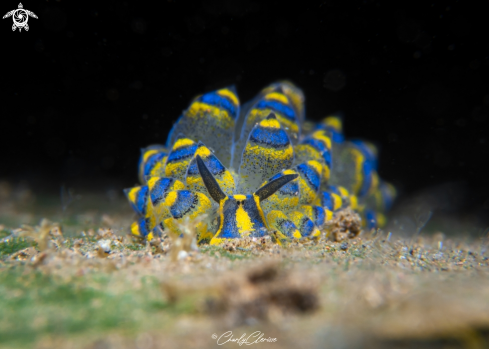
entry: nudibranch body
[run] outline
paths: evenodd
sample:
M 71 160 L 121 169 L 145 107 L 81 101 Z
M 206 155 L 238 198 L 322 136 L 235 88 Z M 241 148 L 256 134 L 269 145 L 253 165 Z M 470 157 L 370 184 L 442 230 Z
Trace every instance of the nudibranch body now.
M 344 140 L 341 117 L 331 116 L 316 124 L 305 120 L 304 97 L 301 90 L 288 81 L 271 84 L 260 92 L 258 96 L 242 108 L 234 87 L 225 88 L 196 97 L 172 128 L 165 145 L 152 145 L 142 150 L 139 166 L 140 186 L 124 190 L 139 219 L 130 226 L 132 234 L 149 240 L 163 232 L 179 234 L 178 221 L 195 219 L 199 243 L 219 244 L 226 240 L 248 236 L 255 237 L 270 235 L 279 245 L 295 239 L 316 239 L 323 233 L 328 236 L 328 225 L 336 213 L 347 208 L 355 210 L 362 216 L 364 225 L 368 229 L 380 226 L 385 222 L 384 213 L 390 208 L 395 196 L 395 188 L 380 179 L 377 173 L 377 149 L 370 143 L 358 140 Z

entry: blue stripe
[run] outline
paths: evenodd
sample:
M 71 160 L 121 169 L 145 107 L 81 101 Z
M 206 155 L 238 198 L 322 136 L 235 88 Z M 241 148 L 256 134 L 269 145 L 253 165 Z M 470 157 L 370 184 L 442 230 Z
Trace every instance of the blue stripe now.
M 321 197 L 321 203 L 322 207 L 331 211 L 333 211 L 333 201 L 330 193 L 325 191 L 324 191 L 320 193 Z
M 331 134 L 333 142 L 338 143 L 342 143 L 344 140 L 344 135 L 342 133 L 338 132 L 335 130 L 330 129 Z
M 293 230 L 294 232 L 297 228 L 293 222 L 287 219 L 288 220 L 283 220 L 280 224 L 281 232 L 285 234 L 288 237 L 293 238 Z
M 271 109 L 283 115 L 290 120 L 296 122 L 297 120 L 294 110 L 290 107 L 280 102 L 272 100 L 261 100 L 256 106 L 255 108 L 260 109 Z
M 150 193 L 151 199 L 151 201 L 155 204 L 156 204 L 163 199 L 166 195 L 170 186 L 174 181 L 174 179 L 170 178 L 160 178 L 155 184 Z
M 191 176 L 195 176 L 200 174 L 198 170 L 197 164 L 196 160 L 189 165 L 187 172 L 187 174 Z
M 326 216 L 324 208 L 323 208 L 319 206 L 313 206 L 313 210 L 315 215 L 315 224 L 320 227 L 321 226 L 325 223 L 325 220 Z
M 283 186 L 279 189 L 279 193 L 283 195 L 291 196 L 295 196 L 299 191 L 299 185 L 298 181 L 292 181 Z M 284 176 L 283 172 L 279 172 L 279 173 L 270 178 L 268 182 L 270 182 L 274 180 Z
M 297 168 L 299 172 L 303 175 L 309 184 L 313 187 L 314 191 L 318 192 L 317 191 L 319 187 L 320 183 L 320 177 L 318 173 L 311 167 L 306 164 L 307 163 L 303 163 L 299 165 L 298 164 Z
M 203 158 L 203 160 L 210 172 L 215 176 L 224 172 L 225 168 L 218 159 L 215 155 L 211 155 L 207 158 Z M 190 164 L 190 165 L 188 169 L 188 175 L 195 176 L 200 174 L 198 170 L 197 164 L 196 160 Z
M 237 205 L 235 199 L 229 196 L 228 199 L 225 203 L 223 208 L 224 212 L 224 219 L 221 232 L 220 233 L 219 238 L 240 238 L 239 230 L 237 226 L 236 217 L 236 213 Z
M 357 146 L 357 147 L 371 164 L 371 165 L 373 169 L 377 169 L 377 160 L 376 156 L 367 145 L 363 141 L 359 140 L 351 140 L 351 142 Z
M 200 101 L 207 104 L 220 108 L 225 109 L 230 115 L 234 120 L 237 117 L 236 106 L 228 99 L 214 92 L 212 92 L 204 95 L 199 98 Z
M 135 203 L 136 207 L 140 214 L 145 215 L 146 211 L 147 196 L 148 192 L 148 187 L 146 186 L 142 186 L 138 192 L 136 196 L 136 201 Z
M 315 225 L 314 224 L 309 218 L 305 217 L 301 222 L 299 229 L 299 232 L 300 230 L 302 236 L 309 236 L 314 230 Z
M 140 218 L 138 221 L 139 232 L 142 237 L 146 237 L 147 236 L 149 231 L 148 230 L 148 223 L 146 219 L 147 218 Z
M 339 189 L 336 186 L 332 185 L 328 185 L 327 188 L 328 191 L 338 195 L 341 196 Z
M 197 144 L 193 144 L 195 145 L 186 146 L 175 150 L 171 152 L 168 158 L 167 162 L 172 162 L 177 161 L 188 158 L 193 156 L 197 148 Z
M 278 173 L 269 179 L 269 183 L 270 182 L 276 179 L 281 178 L 284 174 L 281 172 Z
M 300 142 L 303 144 L 309 145 L 316 149 L 317 150 L 322 154 L 323 152 L 327 151 L 327 149 L 322 141 L 309 137 Z
M 282 148 L 288 146 L 290 143 L 289 139 L 285 131 L 281 129 L 271 128 L 266 127 L 258 126 L 253 131 L 249 139 L 257 143 L 266 144 L 275 148 Z
M 330 169 L 331 167 L 331 162 L 332 162 L 330 150 L 326 148 L 325 144 L 322 141 L 309 137 L 305 139 L 300 143 L 303 144 L 309 145 L 311 146 L 320 152 L 326 164 Z
M 326 150 L 322 155 L 325 162 L 327 166 L 331 169 L 332 165 L 332 163 L 331 154 L 329 150 Z
M 279 193 L 283 195 L 290 196 L 296 196 L 296 192 L 297 194 L 299 191 L 299 183 L 297 182 L 289 182 L 289 183 L 283 186 L 279 189 Z
M 213 175 L 216 175 L 222 173 L 225 169 L 216 156 L 212 155 L 205 159 L 205 163 L 207 167 Z
M 166 153 L 162 152 L 158 153 L 157 153 L 149 157 L 144 165 L 144 176 L 148 176 L 155 165 L 155 164 L 162 160 L 165 155 L 166 157 Z
M 370 161 L 366 160 L 365 162 L 364 160 L 362 171 L 363 179 L 360 191 L 359 192 L 358 196 L 361 197 L 367 194 L 372 182 L 372 170 L 373 172 L 372 164 Z
M 372 229 L 377 227 L 377 216 L 375 211 L 371 210 L 366 210 L 365 212 L 366 226 L 368 230 Z
M 177 198 L 174 204 L 170 208 L 170 212 L 174 218 L 180 218 L 186 214 L 190 210 L 194 204 L 195 195 L 191 192 L 187 190 L 179 190 L 177 193 Z

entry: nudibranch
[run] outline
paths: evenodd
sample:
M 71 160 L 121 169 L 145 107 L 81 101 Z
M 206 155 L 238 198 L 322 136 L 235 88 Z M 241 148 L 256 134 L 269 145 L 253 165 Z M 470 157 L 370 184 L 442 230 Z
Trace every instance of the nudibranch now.
M 301 90 L 288 81 L 273 83 L 264 89 L 251 101 L 241 106 L 235 88 L 228 87 L 197 96 L 172 127 L 165 145 L 153 145 L 142 149 L 138 168 L 141 185 L 124 190 L 128 200 L 139 218 L 131 226 L 131 234 L 149 240 L 164 233 L 181 234 L 178 222 L 195 220 L 198 243 L 220 244 L 230 239 L 270 236 L 278 245 L 293 240 L 317 239 L 328 236 L 328 225 L 337 213 L 348 208 L 360 214 L 365 229 L 380 227 L 385 223 L 385 213 L 391 206 L 396 194 L 395 187 L 379 178 L 377 171 L 377 150 L 373 144 L 359 140 L 346 140 L 343 134 L 341 117 L 330 115 L 317 124 L 305 119 L 304 96 Z

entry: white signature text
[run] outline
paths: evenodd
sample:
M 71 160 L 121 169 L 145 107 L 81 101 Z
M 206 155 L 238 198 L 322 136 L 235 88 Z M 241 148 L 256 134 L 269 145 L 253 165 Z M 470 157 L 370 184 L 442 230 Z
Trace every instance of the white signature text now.
M 240 346 L 245 345 L 249 345 L 266 342 L 277 342 L 277 338 L 273 338 L 269 337 L 264 339 L 264 334 L 259 331 L 256 331 L 247 336 L 245 332 L 238 338 L 233 337 L 232 331 L 228 331 L 219 336 L 213 333 L 212 338 L 217 340 L 217 344 L 222 345 L 229 342 L 237 343 Z

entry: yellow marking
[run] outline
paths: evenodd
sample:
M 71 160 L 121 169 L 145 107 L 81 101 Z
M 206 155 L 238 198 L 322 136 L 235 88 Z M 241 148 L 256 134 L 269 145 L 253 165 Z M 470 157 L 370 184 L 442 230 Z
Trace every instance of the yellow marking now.
M 240 234 L 250 231 L 254 231 L 254 227 L 253 229 L 254 224 L 251 220 L 247 212 L 244 210 L 243 205 L 239 205 L 236 211 L 236 223 Z
M 289 130 L 289 132 L 296 133 L 298 133 L 299 129 L 298 124 L 292 121 L 281 114 L 276 112 L 275 113 L 277 114 L 275 114 L 281 125 L 285 128 Z
M 302 236 L 299 230 L 297 229 L 293 232 L 293 236 L 298 239 L 301 239 L 302 237 Z
M 156 217 L 157 223 L 158 223 L 172 216 L 171 215 L 168 205 L 167 207 L 164 202 L 160 202 L 157 206 L 154 207 L 154 217 Z
M 237 107 L 239 105 L 239 101 L 235 93 L 228 89 L 222 89 L 217 91 L 217 94 L 224 97 L 227 97 L 232 100 L 233 104 L 233 105 Z
M 211 207 L 212 205 L 210 201 L 207 197 L 207 196 L 201 193 L 198 192 L 194 194 L 198 197 L 199 201 L 195 211 L 190 215 L 190 219 L 193 219 L 202 214 L 207 212 Z
M 267 215 L 267 219 L 273 221 L 274 224 L 273 225 L 275 228 L 275 223 L 278 218 L 286 218 L 285 214 L 283 214 L 283 212 L 276 210 L 272 210 L 274 211 L 270 211 Z
M 296 211 L 291 211 L 293 212 L 288 213 L 288 215 L 287 215 L 291 221 L 292 221 L 297 225 L 296 223 L 300 221 L 303 216 L 304 215 L 300 212 Z
M 220 177 L 222 178 L 216 178 L 217 181 L 221 188 L 227 195 L 231 195 L 234 190 L 235 184 L 234 179 L 230 172 L 226 170 Z
M 176 219 L 175 219 L 172 217 L 169 218 L 164 220 L 164 224 L 165 228 L 169 230 L 170 232 L 176 236 L 180 236 L 182 233 L 180 229 L 178 227 L 176 223 Z
M 354 159 L 355 167 L 355 182 L 353 186 L 353 193 L 357 194 L 360 190 L 363 179 L 363 172 L 362 174 L 363 168 L 364 157 L 363 155 L 358 149 L 352 148 L 351 151 L 352 155 Z
M 220 245 L 225 242 L 233 242 L 234 239 L 222 238 L 217 238 L 215 235 L 211 240 L 209 244 L 212 245 Z
M 176 150 L 183 147 L 188 146 L 195 144 L 196 143 L 192 140 L 187 138 L 184 138 L 177 140 L 174 145 L 172 149 L 172 150 Z
M 206 147 L 204 146 L 202 146 L 198 148 L 194 155 L 195 158 L 198 155 L 205 159 L 212 154 L 210 150 Z
M 220 224 L 219 228 L 217 232 L 213 238 L 211 240 L 210 244 L 212 245 L 221 243 L 223 239 L 219 237 L 222 231 L 224 220 L 224 215 L 223 210 L 225 202 L 228 200 L 228 197 L 225 197 L 219 204 Z M 219 242 L 216 241 L 219 240 Z
M 138 193 L 141 188 L 142 187 L 133 187 L 135 188 L 131 188 L 128 194 L 128 198 L 131 203 L 135 203 L 136 202 L 136 198 Z
M 157 181 L 159 181 L 160 177 L 151 177 L 147 182 L 147 184 L 150 190 L 152 190 L 154 187 Z
M 202 177 L 197 175 L 193 176 L 191 176 L 187 175 L 186 180 L 187 186 L 192 187 L 197 187 L 201 188 L 204 186 L 203 182 Z
M 270 234 L 271 238 L 272 236 L 272 241 L 276 243 L 280 246 L 281 246 L 285 245 L 288 239 L 287 238 L 287 237 L 278 230 L 275 231 Z
M 168 177 L 172 177 L 184 180 L 186 172 L 190 161 L 189 160 L 185 160 L 177 163 L 167 163 L 165 170 L 165 175 Z
M 333 210 L 335 211 L 342 207 L 342 200 L 340 196 L 334 193 L 331 193 L 331 195 L 333 199 Z
M 381 213 L 377 213 L 377 226 L 380 228 L 384 227 L 386 223 L 387 220 L 385 216 Z
M 278 196 L 276 192 L 263 203 L 261 204 L 265 205 L 265 209 L 269 208 L 276 209 L 281 209 L 288 210 L 288 209 L 296 207 L 299 203 L 299 196 L 289 197 Z
M 347 189 L 341 186 L 339 186 L 337 187 L 342 197 L 345 198 L 349 196 L 349 193 Z
M 168 158 L 168 156 L 164 156 L 161 160 L 162 161 L 157 162 L 151 170 L 149 174 L 149 176 L 152 176 L 161 177 L 164 173 L 166 162 Z
M 342 130 L 342 122 L 340 118 L 333 116 L 329 116 L 324 119 L 322 123 L 327 126 L 329 126 L 338 131 L 339 132 L 343 131 Z
M 330 178 L 330 168 L 328 166 L 324 165 L 323 168 L 323 175 L 321 181 L 322 182 L 327 182 Z
M 291 101 L 294 106 L 299 112 L 300 113 L 302 113 L 304 100 L 304 96 L 303 95 L 298 88 L 291 83 L 287 81 L 285 81 L 281 83 L 281 85 L 282 89 L 286 95 Z
M 329 210 L 325 209 L 325 220 L 328 221 L 332 220 L 333 218 L 333 212 Z
M 286 148 L 282 150 L 277 150 L 273 148 L 268 148 L 258 145 L 253 146 L 249 143 L 248 143 L 245 150 L 243 157 L 244 158 L 245 156 L 255 158 L 255 166 L 260 167 L 263 165 L 261 160 L 257 157 L 264 157 L 271 160 L 287 161 L 292 159 L 294 151 L 292 146 L 290 145 Z M 277 169 L 277 173 L 278 171 L 281 169 Z
M 168 207 L 170 207 L 174 205 L 178 198 L 178 193 L 175 191 L 171 191 L 171 193 L 170 191 L 165 199 L 164 204 L 164 205 Z
M 264 203 L 259 203 L 267 210 L 271 209 L 282 210 L 287 210 L 294 207 L 298 205 L 299 201 L 299 196 L 291 196 L 285 195 L 280 194 L 278 191 L 268 198 Z M 282 172 L 284 175 L 293 174 L 297 174 L 297 172 L 293 170 L 289 169 Z M 297 178 L 290 182 L 290 183 L 294 182 L 298 182 L 300 180 Z M 266 180 L 260 187 L 262 187 L 268 183 Z
M 307 165 L 311 167 L 318 173 L 320 177 L 322 177 L 323 169 L 323 167 L 321 163 L 317 161 L 313 160 L 307 162 Z
M 212 232 L 208 230 L 208 225 L 205 223 L 202 222 L 198 223 L 196 227 L 197 235 L 197 242 L 200 244 L 203 240 L 207 240 L 207 239 L 211 240 L 213 237 L 214 236 Z
M 288 133 L 289 132 L 297 134 L 299 130 L 298 124 L 290 120 L 278 112 L 267 108 L 263 109 L 252 109 L 249 114 L 246 123 L 248 127 L 252 128 L 255 124 L 261 120 L 265 119 L 271 112 L 274 112 L 277 119 L 282 127 L 283 128 L 288 129 Z
M 263 127 L 271 128 L 280 129 L 280 124 L 278 120 L 274 119 L 265 119 L 261 121 L 259 125 Z
M 146 212 L 145 217 L 151 217 L 152 221 L 151 219 L 152 224 L 154 224 L 152 227 L 153 229 L 156 224 L 154 221 L 154 207 L 151 200 L 150 195 L 148 192 L 148 197 L 146 201 Z
M 353 195 L 350 195 L 349 198 L 350 203 L 350 207 L 352 210 L 356 210 L 358 207 L 358 200 L 357 196 Z
M 275 100 L 281 102 L 286 105 L 289 105 L 289 101 L 286 95 L 283 94 L 278 92 L 272 92 L 264 96 L 265 101 L 266 100 Z
M 132 234 L 136 236 L 141 236 L 139 228 L 138 222 L 133 222 L 130 229 Z
M 297 174 L 297 172 L 295 170 L 289 169 L 284 171 L 283 172 L 284 175 L 293 174 Z M 297 178 L 292 181 L 291 182 L 297 181 Z
M 309 161 L 310 160 L 314 160 L 319 162 L 324 163 L 324 159 L 319 151 L 310 145 L 306 144 L 299 144 L 294 147 L 294 151 L 296 159 L 296 163 L 300 163 Z
M 308 184 L 308 183 L 304 178 L 300 176 L 299 184 L 300 196 L 300 203 L 303 204 L 309 204 L 313 202 L 317 195 L 317 193 L 311 189 L 311 188 Z
M 242 200 L 246 200 L 246 195 L 238 195 L 240 194 L 232 196 L 237 200 L 242 201 Z
M 303 213 L 296 211 L 292 211 L 294 212 L 291 212 L 287 215 L 289 218 L 296 226 L 300 227 L 301 220 L 302 220 L 305 215 Z M 318 229 L 315 229 L 314 233 L 313 233 L 309 236 L 313 237 L 319 235 L 320 233 Z
M 172 187 L 170 188 L 173 190 L 181 190 L 185 189 L 185 187 L 184 183 L 178 180 L 175 180 Z
M 378 155 L 378 151 L 377 147 L 373 144 L 369 142 L 366 142 L 365 140 L 364 145 L 376 156 Z
M 210 113 L 211 109 L 211 106 L 205 103 L 203 103 L 199 101 L 194 101 L 190 106 L 186 113 L 186 115 L 192 118 L 196 118 L 198 117 L 202 118 L 206 116 L 205 114 L 206 112 Z
M 314 132 L 312 136 L 314 139 L 319 140 L 325 143 L 327 149 L 330 150 L 331 150 L 331 140 L 326 134 L 324 130 L 321 130 Z
M 304 205 L 300 207 L 300 208 L 303 214 L 304 213 L 311 221 L 315 222 L 315 218 L 316 218 L 314 214 L 313 206 L 308 205 Z M 330 211 L 325 209 L 325 220 L 329 220 L 332 218 L 332 214 L 334 214 Z M 329 215 L 330 213 L 330 217 Z
M 187 111 L 185 115 L 196 120 L 197 118 L 202 119 L 207 124 L 209 118 L 217 120 L 221 123 L 220 128 L 228 129 L 234 126 L 234 119 L 228 114 L 227 110 L 211 105 L 197 101 L 192 103 L 190 107 Z
M 254 194 L 253 193 L 253 197 L 257 208 L 261 217 L 263 222 L 264 222 L 266 228 L 268 229 L 268 227 L 267 220 L 265 218 L 263 210 L 262 210 L 260 202 L 259 197 Z
M 147 236 L 147 238 L 146 236 L 147 241 L 151 241 L 152 240 L 154 236 L 153 237 L 153 232 L 150 232 Z
M 372 171 L 372 178 L 371 185 L 368 191 L 369 195 L 370 193 L 374 193 L 378 188 L 379 183 L 380 181 L 378 173 L 376 171 Z
M 144 153 L 143 158 L 143 163 L 145 163 L 149 158 L 150 157 L 153 155 L 158 153 L 159 151 L 160 150 L 152 149 L 154 150 L 149 150 Z
M 277 220 L 281 219 L 284 220 L 290 220 L 282 211 L 276 210 L 275 210 L 268 212 L 267 217 L 269 224 L 270 229 L 274 229 L 278 231 L 280 234 L 282 239 L 288 239 L 288 237 L 281 232 L 277 223 Z M 296 238 L 300 239 L 302 237 L 299 231 L 297 229 L 291 233 Z
M 310 234 L 311 239 L 312 238 L 316 238 L 319 237 L 321 233 L 320 233 L 319 229 L 315 228 L 314 227 L 313 233 Z
M 292 222 L 297 226 L 300 227 L 300 224 L 302 220 L 304 217 L 305 216 L 308 218 L 304 213 L 298 211 L 294 211 L 292 212 L 291 212 L 287 215 Z M 316 237 L 320 235 L 320 231 L 316 228 L 314 228 L 313 232 L 308 236 L 312 237 Z

